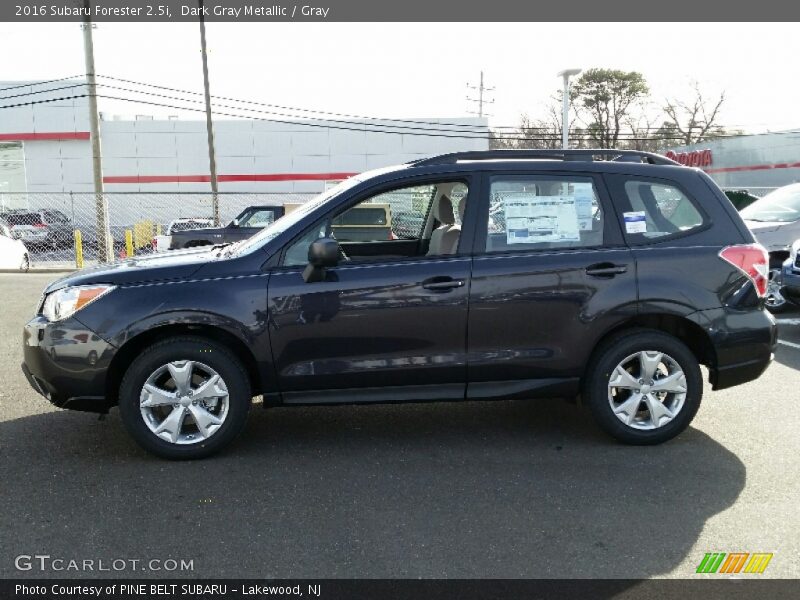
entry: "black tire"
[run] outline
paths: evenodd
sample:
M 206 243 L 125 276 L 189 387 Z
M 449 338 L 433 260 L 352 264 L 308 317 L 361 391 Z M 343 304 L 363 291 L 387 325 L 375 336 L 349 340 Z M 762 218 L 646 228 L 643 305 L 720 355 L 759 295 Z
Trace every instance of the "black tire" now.
M 140 446 L 159 457 L 176 460 L 198 459 L 212 455 L 233 441 L 240 433 L 245 425 L 252 398 L 248 375 L 237 357 L 223 345 L 201 337 L 182 336 L 165 339 L 147 348 L 131 363 L 122 380 L 119 395 L 119 409 L 125 427 Z M 224 380 L 228 393 L 228 414 L 220 428 L 206 439 L 187 445 L 176 444 L 161 438 L 152 432 L 143 419 L 140 407 L 140 395 L 147 378 L 160 367 L 174 361 L 196 360 L 214 369 Z
M 623 443 L 635 445 L 656 445 L 672 439 L 687 428 L 699 409 L 703 391 L 703 382 L 698 360 L 688 347 L 675 337 L 656 330 L 642 329 L 632 329 L 610 338 L 597 349 L 588 367 L 583 387 L 583 395 L 597 424 L 607 433 Z M 612 373 L 625 358 L 642 351 L 657 351 L 666 354 L 675 361 L 684 373 L 686 381 L 686 396 L 682 407 L 672 420 L 657 428 L 648 430 L 638 429 L 624 423 L 615 415 L 610 403 L 608 386 Z

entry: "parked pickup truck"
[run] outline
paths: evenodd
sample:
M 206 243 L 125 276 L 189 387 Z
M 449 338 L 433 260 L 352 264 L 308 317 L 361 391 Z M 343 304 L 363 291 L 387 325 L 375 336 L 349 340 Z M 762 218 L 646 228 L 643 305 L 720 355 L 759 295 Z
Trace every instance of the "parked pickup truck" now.
M 398 239 L 393 230 L 391 205 L 383 203 L 364 203 L 343 213 L 331 221 L 331 231 L 337 240 L 344 242 L 357 242 Z M 285 208 L 287 214 L 298 208 L 300 204 L 286 203 Z M 418 230 L 422 228 L 420 222 Z
M 168 224 L 166 235 L 158 235 L 153 238 L 152 243 L 152 249 L 156 252 L 164 251 L 170 249 L 171 243 L 171 237 L 178 232 L 202 228 L 207 228 L 213 226 L 213 220 L 208 218 L 180 218 L 172 221 Z
M 169 249 L 178 249 L 238 241 L 248 238 L 284 215 L 286 209 L 281 205 L 267 205 L 263 206 L 249 206 L 227 225 L 222 227 L 208 227 L 174 232 L 171 236 Z

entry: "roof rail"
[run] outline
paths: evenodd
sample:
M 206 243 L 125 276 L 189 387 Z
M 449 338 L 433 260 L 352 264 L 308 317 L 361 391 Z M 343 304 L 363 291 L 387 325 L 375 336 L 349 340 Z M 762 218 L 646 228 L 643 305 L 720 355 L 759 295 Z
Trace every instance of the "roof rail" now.
M 517 150 L 503 149 L 503 150 L 469 151 L 446 154 L 417 160 L 410 163 L 415 166 L 454 164 L 459 161 L 506 160 L 529 159 L 575 161 L 593 161 L 598 157 L 608 157 L 603 160 L 631 162 L 643 162 L 656 165 L 678 165 L 679 163 L 661 155 L 649 152 L 634 150 L 597 149 L 543 149 Z

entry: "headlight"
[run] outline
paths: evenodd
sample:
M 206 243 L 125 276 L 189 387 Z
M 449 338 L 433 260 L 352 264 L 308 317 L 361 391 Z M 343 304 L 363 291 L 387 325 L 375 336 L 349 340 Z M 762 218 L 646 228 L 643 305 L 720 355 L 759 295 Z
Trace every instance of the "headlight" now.
M 58 321 L 69 317 L 87 305 L 113 290 L 117 286 L 107 285 L 92 285 L 90 286 L 80 286 L 63 288 L 47 295 L 43 306 L 42 313 L 50 322 Z

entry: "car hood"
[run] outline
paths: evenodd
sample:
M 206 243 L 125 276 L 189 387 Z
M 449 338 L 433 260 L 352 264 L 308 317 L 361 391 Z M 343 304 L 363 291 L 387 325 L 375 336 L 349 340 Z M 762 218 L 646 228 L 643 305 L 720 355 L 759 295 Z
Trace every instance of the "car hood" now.
M 749 230 L 755 234 L 760 233 L 768 233 L 776 231 L 781 227 L 790 223 L 784 222 L 756 221 L 745 220 L 745 223 Z
M 172 251 L 168 253 L 143 256 L 85 268 L 53 282 L 44 291 L 48 293 L 69 286 L 105 283 L 120 285 L 132 283 L 174 280 L 190 277 L 204 265 L 217 259 L 218 249 L 203 248 L 178 251 Z
M 222 225 L 220 226 L 211 226 L 201 227 L 179 231 L 172 233 L 173 236 L 188 235 L 199 233 L 203 234 L 216 232 L 221 231 L 230 227 L 229 225 Z

